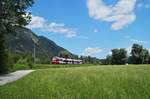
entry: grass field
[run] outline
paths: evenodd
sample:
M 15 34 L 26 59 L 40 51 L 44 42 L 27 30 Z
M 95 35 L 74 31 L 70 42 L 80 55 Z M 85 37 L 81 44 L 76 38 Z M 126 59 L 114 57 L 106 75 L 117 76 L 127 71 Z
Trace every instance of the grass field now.
M 35 69 L 42 69 L 55 68 L 60 68 L 73 67 L 86 67 L 91 66 L 95 66 L 97 65 L 89 64 L 83 64 L 79 65 L 71 64 L 66 65 L 64 64 L 56 64 L 58 65 L 52 64 L 36 64 L 31 68 Z M 26 64 L 15 64 L 13 67 L 12 71 L 21 70 L 26 70 L 30 69 L 30 67 Z
M 5 85 L 0 87 L 0 99 L 150 99 L 150 65 L 140 65 L 134 66 L 136 65 L 132 65 L 128 66 L 99 66 L 85 67 L 63 68 L 53 68 L 38 70 L 23 78 L 13 83 Z

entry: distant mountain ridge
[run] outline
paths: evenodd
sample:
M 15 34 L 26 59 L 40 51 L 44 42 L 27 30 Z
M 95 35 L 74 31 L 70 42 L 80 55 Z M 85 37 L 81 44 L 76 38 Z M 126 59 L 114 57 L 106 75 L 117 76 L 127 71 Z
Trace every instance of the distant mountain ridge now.
M 51 40 L 50 40 L 47 38 L 42 36 L 38 36 L 29 29 L 25 28 L 16 27 L 15 29 L 15 33 L 14 35 L 10 34 L 9 33 L 6 37 L 6 45 L 8 49 L 11 53 L 22 54 L 34 55 L 33 54 L 34 47 L 35 45 L 36 58 L 42 60 L 50 60 L 53 56 L 57 56 L 61 51 L 65 51 L 68 52 L 69 55 L 73 57 L 75 55 L 73 54 L 67 50 L 62 47 L 58 46 L 56 43 Z

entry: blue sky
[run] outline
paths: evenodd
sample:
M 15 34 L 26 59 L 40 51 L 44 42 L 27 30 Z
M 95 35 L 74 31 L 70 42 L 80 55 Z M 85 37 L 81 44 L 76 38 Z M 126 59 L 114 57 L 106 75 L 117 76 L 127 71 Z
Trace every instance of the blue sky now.
M 82 55 L 89 55 L 94 56 L 99 58 L 103 58 L 109 53 L 111 49 L 116 48 L 126 48 L 128 51 L 133 43 L 138 43 L 149 49 L 150 47 L 150 43 L 149 45 L 150 40 L 149 38 L 150 34 L 150 30 L 149 28 L 150 24 L 149 20 L 150 16 L 150 0 L 36 0 L 34 6 L 30 10 L 33 16 L 32 20 L 28 27 L 32 29 L 36 34 L 44 36 L 55 42 L 59 45 L 67 49 L 71 52 L 75 54 Z

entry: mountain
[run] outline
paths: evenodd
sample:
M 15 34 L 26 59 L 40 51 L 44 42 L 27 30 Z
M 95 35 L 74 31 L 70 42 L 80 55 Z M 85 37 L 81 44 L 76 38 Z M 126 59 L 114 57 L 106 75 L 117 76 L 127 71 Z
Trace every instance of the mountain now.
M 56 56 L 62 52 L 67 52 L 69 55 L 70 56 L 74 57 L 75 55 L 72 54 L 72 53 L 65 49 L 59 46 L 54 42 L 53 41 L 48 39 L 48 38 L 42 36 L 38 36 L 29 29 L 25 28 L 16 27 L 15 30 L 15 34 L 11 33 L 6 36 L 6 45 L 8 49 L 8 51 L 14 54 L 14 53 L 20 55 L 28 55 L 33 56 L 34 50 L 35 47 L 35 51 L 36 59 L 42 61 L 47 61 L 52 60 L 50 59 L 54 56 Z

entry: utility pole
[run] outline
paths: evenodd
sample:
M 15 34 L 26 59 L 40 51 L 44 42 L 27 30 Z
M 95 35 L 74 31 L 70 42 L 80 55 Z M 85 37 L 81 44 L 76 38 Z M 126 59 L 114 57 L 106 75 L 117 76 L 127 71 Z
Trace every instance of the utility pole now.
M 39 41 L 37 37 L 36 39 L 35 35 L 34 37 L 32 33 L 31 36 L 33 43 L 33 56 L 34 66 L 36 63 L 36 45 L 38 45 L 38 41 Z

